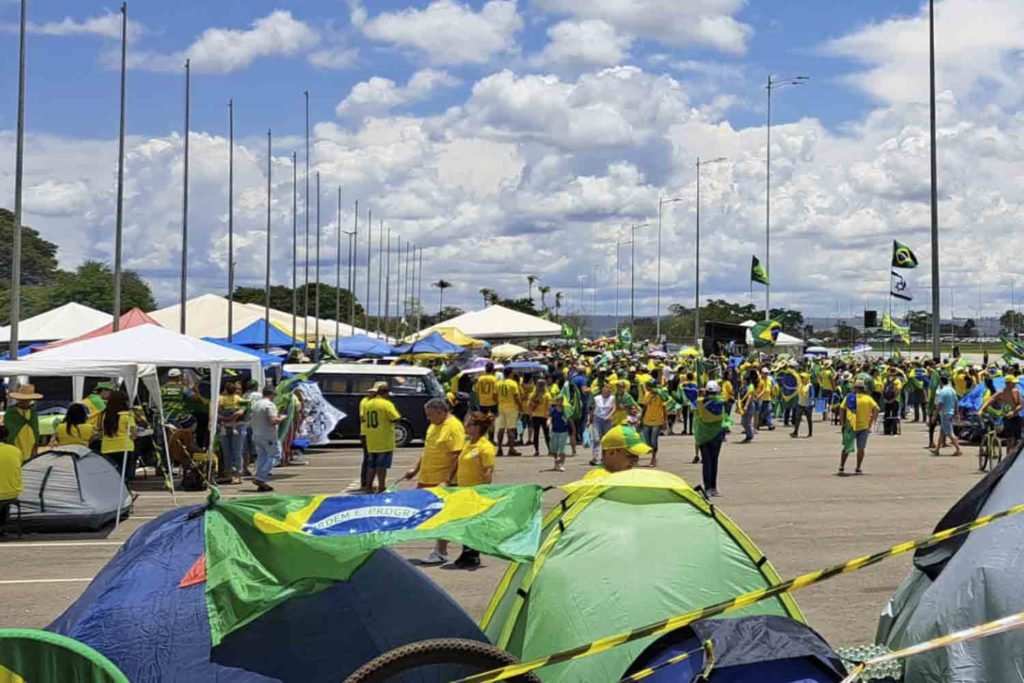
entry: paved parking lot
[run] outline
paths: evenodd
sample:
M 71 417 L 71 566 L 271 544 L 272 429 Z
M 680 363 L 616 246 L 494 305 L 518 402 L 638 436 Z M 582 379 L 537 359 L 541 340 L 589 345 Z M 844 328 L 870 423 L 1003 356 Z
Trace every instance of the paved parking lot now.
M 872 436 L 864 476 L 836 477 L 839 439 L 834 427 L 817 422 L 815 439 L 790 439 L 783 430 L 761 433 L 752 445 L 726 444 L 721 465 L 719 505 L 754 539 L 784 577 L 816 569 L 929 533 L 943 513 L 978 479 L 972 448 L 968 458 L 932 457 L 923 448 L 927 439 L 920 425 L 905 425 L 902 437 Z M 71 603 L 132 532 L 174 505 L 170 495 L 158 490 L 158 480 L 142 481 L 134 515 L 119 527 L 92 534 L 58 535 L 34 534 L 0 543 L 0 622 L 6 626 L 45 626 Z M 879 611 L 910 567 L 908 556 L 798 592 L 795 597 L 813 625 L 836 647 L 871 641 Z M 358 475 L 360 452 L 350 445 L 311 452 L 308 466 L 277 469 L 274 482 L 279 493 L 326 493 L 343 491 Z M 450 593 L 475 617 L 480 617 L 505 563 L 484 557 L 484 566 L 473 573 L 434 566 L 423 570 Z M 551 472 L 549 458 L 505 458 L 498 462 L 497 482 L 533 482 L 548 485 L 570 482 L 587 471 L 587 456 L 570 457 L 565 475 Z M 700 482 L 700 465 L 692 465 L 693 446 L 691 437 L 663 438 L 660 465 L 696 484 Z M 416 448 L 397 453 L 393 473 L 400 475 L 418 455 Z M 427 556 L 430 543 L 403 545 L 398 551 L 411 559 Z M 199 504 L 205 493 L 177 494 L 178 505 Z M 251 485 L 224 488 L 227 497 L 252 495 Z M 546 505 L 553 505 L 560 496 L 555 490 L 545 496 Z M 642 583 L 642 567 L 633 582 Z

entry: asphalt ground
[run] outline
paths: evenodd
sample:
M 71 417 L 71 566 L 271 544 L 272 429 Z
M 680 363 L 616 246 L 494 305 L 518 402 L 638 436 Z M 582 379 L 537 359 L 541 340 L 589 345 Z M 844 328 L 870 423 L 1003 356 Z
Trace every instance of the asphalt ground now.
M 888 438 L 876 433 L 870 438 L 864 476 L 836 476 L 840 440 L 837 427 L 816 421 L 814 438 L 791 439 L 782 427 L 773 432 L 761 432 L 752 444 L 727 443 L 723 450 L 719 486 L 723 496 L 715 502 L 747 532 L 785 579 L 929 534 L 947 509 L 978 480 L 976 450 L 969 448 L 961 458 L 930 456 L 924 426 L 905 423 L 902 435 Z M 140 493 L 133 515 L 119 526 L 88 534 L 26 534 L 19 542 L 12 534 L 0 541 L 0 624 L 9 627 L 44 627 L 70 605 L 132 532 L 176 504 L 155 477 L 137 483 Z M 799 591 L 795 596 L 811 624 L 835 647 L 872 642 L 879 613 L 910 567 L 909 555 Z M 358 476 L 361 452 L 352 444 L 311 451 L 308 466 L 277 468 L 272 481 L 278 493 L 342 493 Z M 446 566 L 421 568 L 477 618 L 481 616 L 505 566 L 504 562 L 484 556 L 482 568 L 470 572 Z M 588 469 L 588 455 L 582 451 L 568 460 L 566 474 L 552 472 L 550 457 L 503 458 L 498 461 L 495 482 L 558 485 L 580 478 Z M 701 466 L 690 464 L 694 451 L 692 436 L 663 437 L 659 466 L 699 484 Z M 396 550 L 414 562 L 430 553 L 431 543 L 405 544 Z M 400 476 L 419 454 L 413 447 L 396 453 L 393 476 Z M 178 493 L 177 505 L 197 504 L 206 498 L 204 493 Z M 225 497 L 254 495 L 252 485 L 224 487 Z M 560 500 L 558 490 L 545 494 L 546 508 Z M 642 566 L 631 582 L 642 585 Z

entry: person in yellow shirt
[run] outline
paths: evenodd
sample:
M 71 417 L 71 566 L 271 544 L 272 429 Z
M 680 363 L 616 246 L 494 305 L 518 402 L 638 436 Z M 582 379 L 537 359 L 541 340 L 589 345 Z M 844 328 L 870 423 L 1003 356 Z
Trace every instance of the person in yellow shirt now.
M 486 437 L 494 417 L 484 413 L 474 413 L 470 417 L 466 433 L 468 438 L 457 458 L 457 467 L 455 481 L 458 487 L 486 485 L 492 483 L 496 459 L 496 446 Z M 479 552 L 467 546 L 463 546 L 462 554 L 452 563 L 455 568 L 474 568 L 480 565 Z
M 465 442 L 465 431 L 461 422 L 451 414 L 447 400 L 440 398 L 433 398 L 426 403 L 425 412 L 429 425 L 426 433 L 423 452 L 413 467 L 404 474 L 405 481 L 417 478 L 417 488 L 431 488 L 445 485 L 455 481 L 457 461 Z M 442 564 L 448 561 L 448 541 L 438 540 L 435 544 L 435 548 L 425 562 L 427 564 Z
M 39 428 L 38 417 L 35 406 L 35 401 L 42 399 L 43 395 L 36 392 L 34 384 L 26 384 L 19 387 L 7 396 L 17 402 L 5 411 L 3 423 L 8 433 L 6 443 L 16 446 L 22 452 L 22 460 L 25 461 L 37 455 L 38 449 Z
M 87 407 L 80 403 L 73 403 L 69 407 L 63 421 L 57 425 L 50 443 L 50 447 L 67 446 L 84 446 L 88 447 L 95 433 L 95 426 L 90 422 Z
M 392 465 L 395 442 L 395 424 L 401 420 L 401 415 L 390 399 L 389 385 L 385 382 L 379 382 L 375 385 L 376 396 L 368 400 L 365 407 L 367 451 L 369 455 L 369 464 L 367 470 L 367 479 L 370 484 L 371 492 L 385 492 L 387 472 Z
M 856 474 L 862 474 L 862 466 L 865 455 L 868 438 L 879 413 L 879 406 L 867 392 L 865 380 L 859 379 L 854 382 L 854 391 L 845 397 L 842 414 L 843 426 L 843 444 L 839 472 L 840 476 L 845 473 L 845 465 L 849 455 L 856 447 Z
M 522 455 L 515 448 L 521 398 L 519 386 L 513 371 L 508 370 L 504 379 L 500 380 L 497 384 L 498 418 L 495 425 L 497 433 L 497 454 L 500 458 L 504 455 L 502 450 L 503 436 L 508 438 L 508 456 L 518 456 Z
M 5 442 L 8 435 L 5 427 L 0 426 L 0 507 L 0 528 L 6 525 L 10 506 L 6 504 L 18 498 L 23 491 L 22 464 L 22 453 L 18 448 Z
M 652 448 L 652 456 L 651 467 L 657 467 L 658 444 L 661 431 L 668 428 L 667 413 L 664 400 L 656 390 L 656 384 L 653 379 L 648 382 L 645 393 L 640 399 L 640 403 L 643 408 L 643 416 L 641 422 L 641 433 L 646 443 Z
M 358 491 L 364 493 L 370 493 L 372 486 L 372 481 L 367 477 L 370 459 L 367 448 L 366 433 L 366 406 L 369 401 L 376 396 L 376 384 L 367 389 L 367 394 L 360 401 L 358 408 L 360 425 L 359 432 L 359 437 L 363 455 L 360 474 L 360 485 Z
M 242 480 L 244 435 L 239 424 L 244 416 L 241 396 L 238 392 L 236 383 L 230 382 L 225 382 L 221 394 L 218 398 L 218 441 L 221 453 L 221 462 L 225 469 L 226 480 L 228 484 L 241 484 Z
M 479 407 L 482 412 L 497 415 L 498 411 L 497 379 L 494 370 L 494 363 L 488 363 L 485 368 L 485 372 L 478 377 L 474 385 L 474 391 L 476 394 Z
M 534 449 L 534 457 L 539 457 L 539 438 L 542 432 L 547 446 L 550 453 L 550 433 L 548 425 L 548 418 L 552 399 L 547 387 L 547 382 L 543 379 L 539 379 L 534 387 L 534 391 L 527 400 L 526 410 L 529 417 L 531 437 Z
M 101 453 L 109 459 L 124 479 L 126 484 L 134 478 L 136 456 L 134 451 L 135 425 L 134 415 L 130 408 L 127 396 L 123 391 L 115 391 L 111 395 L 100 421 L 102 429 L 101 438 Z

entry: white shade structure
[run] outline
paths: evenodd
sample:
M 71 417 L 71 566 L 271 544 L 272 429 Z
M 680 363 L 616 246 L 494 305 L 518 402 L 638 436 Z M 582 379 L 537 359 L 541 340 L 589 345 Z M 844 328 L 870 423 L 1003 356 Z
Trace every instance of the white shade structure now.
M 487 340 L 552 338 L 561 336 L 562 329 L 560 324 L 498 305 L 492 305 L 479 311 L 470 312 L 442 322 L 423 331 L 428 333 L 439 327 L 455 327 L 471 337 Z
M 84 334 L 111 322 L 112 315 L 86 306 L 72 302 L 19 322 L 19 344 L 29 342 L 55 341 Z M 0 343 L 10 342 L 10 326 L 2 326 L 0 330 Z

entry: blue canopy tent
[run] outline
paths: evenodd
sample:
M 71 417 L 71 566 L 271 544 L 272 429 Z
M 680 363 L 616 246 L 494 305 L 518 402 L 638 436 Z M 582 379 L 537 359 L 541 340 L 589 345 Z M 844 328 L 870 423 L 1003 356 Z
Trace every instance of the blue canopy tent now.
M 455 355 L 461 354 L 465 349 L 448 341 L 438 332 L 434 332 L 410 344 L 395 347 L 393 351 L 395 355 L 420 354 Z
M 186 580 L 205 551 L 203 505 L 174 509 L 139 528 L 102 570 L 79 598 L 46 629 L 81 641 L 106 656 L 132 681 L 188 681 L 192 683 L 270 683 L 274 681 L 340 682 L 366 662 L 396 647 L 431 638 L 464 638 L 486 642 L 485 637 L 464 610 L 429 578 L 390 549 L 378 550 L 349 580 L 337 582 L 315 594 L 291 599 L 229 635 L 212 650 L 204 580 Z M 428 683 L 453 680 L 472 673 L 463 667 L 432 667 L 430 678 L 403 678 Z
M 392 354 L 392 347 L 383 340 L 365 335 L 355 335 L 347 337 L 340 337 L 335 344 L 335 351 L 339 357 L 352 358 L 375 357 L 384 357 Z
M 202 340 L 227 348 L 228 348 L 257 357 L 261 361 L 261 366 L 265 368 L 271 366 L 278 365 L 282 365 L 284 361 L 283 357 L 273 355 L 235 343 L 228 342 L 222 339 L 207 337 Z
M 298 343 L 293 337 L 261 318 L 232 335 L 231 343 L 244 346 L 263 347 L 268 329 L 269 329 L 269 344 L 274 347 L 289 348 Z M 301 342 L 297 345 L 304 346 Z
M 17 354 L 19 358 L 27 356 L 37 350 L 44 348 L 48 343 L 45 342 L 41 343 L 31 344 L 20 347 Z M 0 360 L 10 360 L 10 352 L 0 355 Z

